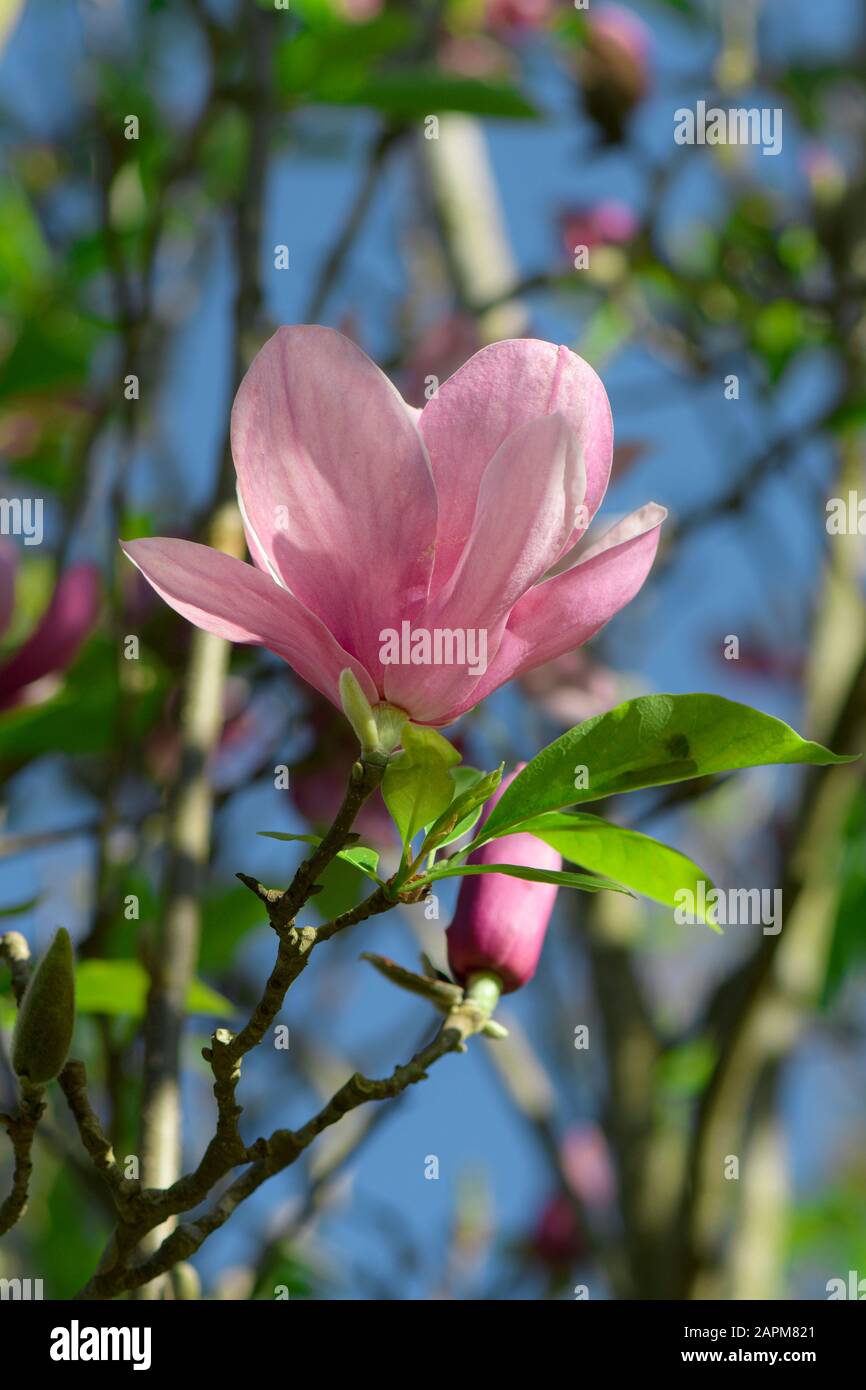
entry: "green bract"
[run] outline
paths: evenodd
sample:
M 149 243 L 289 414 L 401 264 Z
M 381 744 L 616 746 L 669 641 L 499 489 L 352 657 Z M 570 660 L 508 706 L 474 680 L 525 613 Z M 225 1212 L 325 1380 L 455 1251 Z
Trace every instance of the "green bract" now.
M 402 751 L 391 759 L 384 776 L 382 791 L 387 807 L 397 826 L 404 844 L 408 844 L 422 828 L 438 818 L 450 805 L 455 793 L 455 784 L 449 770 L 460 762 L 460 754 L 442 735 L 432 728 L 420 727 L 407 723 L 401 732 Z

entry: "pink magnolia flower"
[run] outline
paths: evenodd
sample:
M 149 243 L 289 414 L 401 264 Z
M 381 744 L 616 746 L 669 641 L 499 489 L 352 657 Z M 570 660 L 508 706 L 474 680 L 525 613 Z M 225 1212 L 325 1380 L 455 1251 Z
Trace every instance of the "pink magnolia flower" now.
M 616 1182 L 610 1149 L 603 1133 L 595 1124 L 585 1122 L 571 1126 L 565 1135 L 560 1148 L 563 1171 L 571 1187 L 588 1209 L 602 1211 L 610 1207 L 616 1195 Z
M 539 28 L 548 20 L 554 9 L 553 0 L 487 0 L 485 19 L 491 29 L 512 29 L 523 30 Z
M 366 354 L 336 331 L 312 325 L 281 328 L 259 352 L 239 388 L 232 413 L 232 442 L 241 510 L 254 567 L 196 543 L 170 538 L 147 538 L 123 545 L 127 554 L 166 601 L 190 621 L 229 640 L 267 646 L 336 705 L 341 670 L 350 669 L 369 702 L 394 705 L 416 723 L 444 727 L 509 679 L 584 643 L 636 594 L 651 567 L 665 510 L 650 503 L 618 524 L 571 564 L 564 558 L 581 536 L 603 497 L 611 467 L 612 427 L 607 395 L 596 373 L 569 349 L 534 340 L 505 341 L 483 348 L 446 382 L 420 412 L 408 406 Z M 438 659 L 431 639 L 405 654 L 418 634 L 473 635 L 476 660 Z
M 384 0 L 340 0 L 338 8 L 342 15 L 348 22 L 362 24 L 373 19 L 382 11 Z
M 433 322 L 420 336 L 408 357 L 402 383 L 403 394 L 410 404 L 423 407 L 429 393 L 428 386 L 431 375 L 439 382 L 458 369 L 479 349 L 481 342 L 476 318 L 468 313 L 455 312 L 446 315 Z
M 63 671 L 72 663 L 82 643 L 95 624 L 99 605 L 99 571 L 93 563 L 83 562 L 73 566 L 60 577 L 48 607 L 32 633 L 10 657 L 0 664 L 0 710 L 30 701 L 36 693 L 34 686 L 46 677 Z M 0 542 L 0 637 L 8 626 L 14 606 L 17 559 L 14 545 Z
M 609 1209 L 615 1194 L 615 1182 L 612 1163 L 607 1143 L 601 1131 L 594 1124 L 580 1124 L 570 1128 L 561 1145 L 562 1167 L 569 1186 L 587 1210 L 604 1213 Z M 573 1202 L 565 1191 L 560 1191 L 549 1198 L 538 1215 L 528 1243 L 533 1257 L 556 1272 L 566 1269 L 588 1253 L 588 1244 Z
M 819 142 L 811 142 L 804 149 L 800 159 L 801 167 L 806 176 L 811 191 L 817 202 L 823 205 L 831 205 L 837 203 L 845 193 L 848 180 L 847 172 L 844 164 L 835 152 L 828 146 Z
M 645 84 L 648 79 L 648 67 L 651 50 L 651 38 L 649 29 L 636 13 L 623 5 L 612 3 L 599 8 L 592 6 L 587 14 L 590 43 L 597 48 L 602 47 L 612 53 L 628 58 Z
M 618 200 L 608 199 L 587 207 L 575 207 L 566 209 L 560 216 L 560 229 L 563 243 L 569 256 L 573 255 L 576 247 L 585 246 L 589 249 L 600 246 L 623 245 L 633 240 L 640 227 L 639 218 L 629 205 Z
M 510 67 L 510 56 L 497 39 L 489 35 L 475 32 L 471 33 L 444 34 L 438 43 L 436 52 L 437 66 L 443 70 L 473 77 L 493 77 L 507 75 Z
M 612 670 L 592 660 L 584 650 L 578 650 L 561 656 L 521 677 L 520 686 L 527 696 L 538 704 L 550 718 L 566 729 L 613 708 L 622 698 L 618 678 Z
M 537 1262 L 556 1272 L 568 1269 L 577 1261 L 587 1254 L 588 1248 L 586 1238 L 573 1203 L 567 1194 L 560 1192 L 549 1198 L 538 1215 L 528 1242 L 529 1252 Z
M 465 985 L 473 974 L 490 971 L 501 979 L 504 993 L 512 992 L 526 984 L 535 973 L 557 893 L 557 885 L 520 879 L 496 873 L 464 877 L 460 890 L 455 915 L 446 933 L 449 965 L 456 980 Z M 554 871 L 563 867 L 560 854 L 530 833 L 521 833 L 494 839 L 471 855 L 468 862 L 480 864 L 513 864 Z M 513 773 L 503 779 L 485 811 L 484 820 L 525 764 L 519 764 Z

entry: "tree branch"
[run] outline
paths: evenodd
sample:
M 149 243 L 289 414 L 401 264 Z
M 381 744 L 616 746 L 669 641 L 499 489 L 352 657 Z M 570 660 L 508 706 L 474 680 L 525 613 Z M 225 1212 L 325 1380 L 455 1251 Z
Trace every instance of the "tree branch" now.
M 248 1151 L 255 1160 L 199 1219 L 178 1226 L 145 1261 L 125 1267 L 119 1265 L 95 1275 L 77 1297 L 81 1299 L 105 1298 L 136 1289 L 170 1270 L 178 1262 L 190 1258 L 213 1232 L 222 1227 L 237 1208 L 271 1177 L 292 1165 L 323 1131 L 338 1122 L 351 1111 L 366 1103 L 392 1098 L 426 1078 L 430 1066 L 449 1052 L 465 1050 L 466 1040 L 484 1026 L 487 1015 L 468 999 L 456 1006 L 432 1041 L 407 1063 L 396 1067 L 388 1078 L 370 1079 L 356 1072 L 306 1124 L 298 1131 L 276 1130 L 267 1140 L 259 1139 Z

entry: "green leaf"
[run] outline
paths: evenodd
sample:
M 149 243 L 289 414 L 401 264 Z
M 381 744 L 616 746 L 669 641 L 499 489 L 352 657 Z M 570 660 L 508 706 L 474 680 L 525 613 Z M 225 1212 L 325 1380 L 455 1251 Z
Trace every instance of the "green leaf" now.
M 199 968 L 209 973 L 218 974 L 228 969 L 234 959 L 240 945 L 249 932 L 266 927 L 267 919 L 262 903 L 245 886 L 220 884 L 206 894 L 201 905 L 201 936 L 199 954 Z
M 39 901 L 39 897 L 35 897 L 26 901 L 15 904 L 0 907 L 0 919 L 26 914 L 36 907 Z
M 704 883 L 706 893 L 713 888 L 712 882 L 694 862 L 678 851 L 638 831 L 623 828 L 588 813 L 571 814 L 552 812 L 525 822 L 519 827 L 520 831 L 531 833 L 558 851 L 564 858 L 585 868 L 609 876 L 640 894 L 666 906 L 678 907 L 677 895 L 687 889 L 698 902 L 699 884 Z
M 528 119 L 538 117 L 539 111 L 510 83 L 440 72 L 429 68 L 401 65 L 399 69 L 370 74 L 348 71 L 336 73 L 324 72 L 307 96 L 318 102 L 337 105 L 355 105 L 369 107 L 397 120 L 421 119 L 431 113 L 458 112 L 488 117 Z
M 346 859 L 336 857 L 318 878 L 321 889 L 310 901 L 309 905 L 323 922 L 329 921 L 358 905 L 367 890 L 367 879 L 363 871 Z
M 340 851 L 338 857 L 359 868 L 373 878 L 377 878 L 377 871 L 379 860 L 378 852 L 366 846 L 356 846 Z
M 708 1083 L 717 1058 L 717 1048 L 708 1038 L 696 1038 L 661 1053 L 656 1065 L 656 1076 L 659 1087 L 673 1097 L 690 1098 L 700 1093 Z
M 379 859 L 378 852 L 366 846 L 354 846 L 339 851 L 336 857 L 341 859 L 359 869 L 378 882 L 377 871 Z M 302 842 L 318 846 L 322 842 L 322 837 L 309 834 L 293 834 L 280 832 L 258 831 L 259 836 L 287 842 Z
M 450 774 L 455 784 L 456 794 L 450 804 L 437 820 L 425 828 L 427 833 L 424 845 L 424 852 L 445 847 L 472 829 L 482 814 L 484 804 L 497 788 L 501 780 L 504 764 L 498 770 L 485 774 L 476 769 L 463 766 L 452 768 Z
M 401 735 L 403 751 L 391 760 L 386 770 L 382 785 L 382 793 L 389 811 L 397 826 L 404 844 L 408 844 L 423 827 L 436 819 L 451 803 L 456 788 L 449 770 L 460 762 L 460 753 L 435 729 L 406 724 Z
M 420 882 L 430 882 L 455 876 L 470 876 L 496 873 L 531 881 L 548 883 L 581 889 L 592 892 L 610 890 L 633 896 L 629 889 L 607 879 L 566 871 L 554 871 L 509 864 L 467 864 L 459 865 L 448 862 L 433 868 L 424 875 Z
M 96 1013 L 114 1015 L 143 1016 L 150 982 L 147 971 L 141 963 L 135 960 L 110 960 L 88 959 L 78 963 L 76 970 L 76 1009 L 78 1013 Z M 189 1013 L 222 1016 L 236 1013 L 234 1005 L 201 980 L 194 980 L 189 989 L 186 1004 Z
M 658 786 L 737 769 L 768 764 L 837 764 L 855 760 L 803 739 L 785 723 L 742 704 L 711 694 L 641 696 L 576 726 L 539 753 L 513 781 L 492 812 L 472 848 L 539 814 L 641 788 Z
M 322 837 L 308 833 L 300 834 L 283 832 L 261 831 L 256 831 L 259 836 L 285 842 L 302 842 L 318 846 L 322 841 Z

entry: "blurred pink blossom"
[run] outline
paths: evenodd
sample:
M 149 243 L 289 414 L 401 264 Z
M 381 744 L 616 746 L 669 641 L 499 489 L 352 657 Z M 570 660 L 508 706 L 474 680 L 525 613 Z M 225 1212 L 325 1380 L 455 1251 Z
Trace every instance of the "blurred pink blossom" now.
M 533 1257 L 540 1263 L 553 1271 L 566 1270 L 587 1253 L 587 1242 L 574 1206 L 567 1194 L 559 1192 L 547 1201 L 539 1214 L 529 1240 L 529 1248 Z
M 615 1195 L 615 1178 L 608 1145 L 601 1131 L 593 1124 L 582 1124 L 571 1127 L 561 1145 L 561 1158 L 564 1174 L 574 1195 L 586 1211 L 604 1212 L 611 1206 Z M 558 1192 L 543 1205 L 529 1239 L 529 1248 L 534 1258 L 554 1272 L 564 1271 L 588 1253 L 588 1244 L 577 1213 L 576 1206 L 567 1192 Z
M 445 34 L 437 47 L 437 62 L 442 69 L 473 77 L 491 77 L 508 72 L 511 60 L 508 51 L 493 36 L 477 33 Z
M 559 222 L 562 242 L 570 258 L 577 247 L 584 246 L 590 249 L 599 246 L 626 244 L 634 239 L 640 229 L 640 220 L 631 207 L 623 202 L 611 199 L 602 201 L 590 206 L 565 209 L 560 215 Z
M 404 378 L 402 384 L 404 396 L 411 405 L 421 407 L 432 393 L 430 379 L 435 378 L 433 388 L 456 372 L 482 346 L 476 319 L 471 314 L 453 313 L 436 320 L 421 334 L 407 358 Z
M 0 664 L 0 710 L 37 700 L 47 692 L 41 683 L 46 677 L 59 674 L 71 665 L 81 645 L 96 623 L 99 607 L 100 580 L 98 568 L 90 562 L 81 562 L 69 568 L 58 580 L 48 606 L 31 634 L 13 654 Z M 8 628 L 14 605 L 17 554 L 14 546 L 0 537 L 0 636 Z
M 630 113 L 646 96 L 650 88 L 651 36 L 648 27 L 634 12 L 619 4 L 609 4 L 601 8 L 591 7 L 587 14 L 587 38 L 578 60 L 579 71 L 587 112 L 600 129 L 608 142 L 617 143 L 623 139 L 626 120 Z
M 567 1132 L 560 1146 L 561 1159 L 564 1173 L 573 1190 L 588 1210 L 601 1210 L 611 1206 L 617 1189 L 612 1159 L 607 1141 L 603 1133 L 594 1123 L 580 1123 L 572 1126 Z
M 222 704 L 223 723 L 219 738 L 208 759 L 208 778 L 215 790 L 221 793 L 241 784 L 258 772 L 285 734 L 287 722 L 287 704 L 271 689 L 254 690 L 246 679 L 230 676 L 225 683 Z M 182 692 L 178 686 L 170 692 L 161 720 L 147 735 L 144 746 L 149 772 L 160 782 L 171 782 L 179 772 L 183 754 L 183 739 L 179 721 Z
M 819 203 L 828 204 L 838 202 L 845 192 L 848 184 L 848 175 L 844 164 L 835 152 L 828 146 L 814 140 L 806 146 L 801 155 L 800 163 L 814 197 Z
M 344 19 L 352 23 L 365 23 L 376 17 L 382 10 L 384 6 L 384 0 L 338 0 L 338 7 Z
M 633 11 L 622 5 L 612 3 L 599 7 L 592 5 L 587 13 L 590 44 L 599 47 L 606 47 L 627 57 L 641 73 L 644 83 L 648 82 L 648 67 L 651 51 L 651 34 L 645 22 Z
M 492 29 L 523 30 L 541 27 L 550 17 L 556 8 L 555 0 L 486 0 L 485 22 Z
M 520 684 L 526 695 L 542 708 L 549 717 L 564 728 L 569 728 L 614 707 L 622 698 L 618 679 L 615 673 L 592 659 L 584 650 L 565 654 L 521 677 Z

